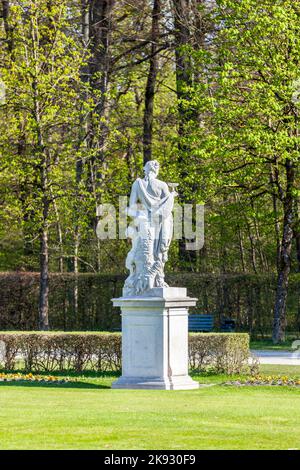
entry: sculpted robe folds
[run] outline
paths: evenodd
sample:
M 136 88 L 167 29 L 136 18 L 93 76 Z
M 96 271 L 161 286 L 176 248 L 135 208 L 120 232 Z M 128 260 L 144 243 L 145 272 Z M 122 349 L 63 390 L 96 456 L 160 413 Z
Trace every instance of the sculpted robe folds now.
M 121 308 L 122 324 L 122 376 L 112 384 L 112 388 L 133 389 L 187 390 L 198 388 L 199 384 L 191 379 L 188 374 L 188 308 L 196 305 L 196 299 L 187 297 L 186 288 L 168 287 L 164 281 L 164 268 L 173 232 L 173 221 L 172 212 L 176 191 L 170 192 L 166 183 L 157 179 L 159 164 L 155 161 L 150 161 L 144 166 L 145 174 L 144 180 L 139 178 L 133 183 L 128 213 L 133 219 L 126 234 L 132 239 L 132 247 L 126 259 L 126 266 L 130 272 L 123 289 L 123 297 L 113 299 L 114 306 Z M 177 183 L 168 183 L 174 189 Z
M 145 166 L 145 179 L 138 178 L 133 184 L 130 199 L 130 205 L 128 213 L 133 218 L 133 222 L 128 230 L 128 235 L 132 240 L 132 248 L 128 254 L 126 261 L 126 266 L 131 273 L 125 282 L 124 291 L 124 295 L 138 295 L 154 287 L 168 287 L 164 280 L 164 266 L 167 260 L 167 256 L 172 237 L 173 227 L 173 220 L 172 213 L 176 192 L 170 192 L 166 183 L 161 181 L 156 178 L 159 167 L 158 162 L 154 161 L 150 161 Z

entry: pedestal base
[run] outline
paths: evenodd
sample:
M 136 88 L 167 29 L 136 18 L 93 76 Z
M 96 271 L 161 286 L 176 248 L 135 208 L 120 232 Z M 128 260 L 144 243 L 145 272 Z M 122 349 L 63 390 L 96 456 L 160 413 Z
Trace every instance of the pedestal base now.
M 199 388 L 199 384 L 191 379 L 188 374 L 188 307 L 196 305 L 196 299 L 187 297 L 185 288 L 155 288 L 138 297 L 123 297 L 113 300 L 114 306 L 121 306 L 122 316 L 122 376 L 111 385 L 113 389 L 148 389 L 171 390 L 186 390 Z
M 182 390 L 199 389 L 199 383 L 193 380 L 187 375 L 180 377 L 152 378 L 148 377 L 144 378 L 140 377 L 126 377 L 122 376 L 116 381 L 112 385 L 112 389 L 146 389 L 169 390 Z

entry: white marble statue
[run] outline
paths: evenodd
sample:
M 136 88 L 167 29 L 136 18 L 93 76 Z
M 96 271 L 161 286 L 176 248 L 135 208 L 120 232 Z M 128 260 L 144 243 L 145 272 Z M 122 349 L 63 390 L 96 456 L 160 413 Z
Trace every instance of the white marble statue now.
M 144 169 L 145 175 L 144 179 L 138 178 L 133 184 L 131 192 L 128 214 L 134 219 L 127 231 L 127 235 L 132 241 L 132 247 L 127 256 L 126 263 L 126 267 L 131 272 L 125 282 L 123 291 L 123 295 L 128 296 L 134 296 L 143 294 L 146 291 L 154 287 L 168 287 L 164 280 L 164 266 L 168 258 L 168 250 L 171 242 L 173 230 L 173 222 L 172 211 L 174 203 L 174 197 L 178 194 L 174 191 L 170 192 L 167 183 L 161 181 L 157 178 L 159 170 L 159 164 L 155 159 L 146 163 Z

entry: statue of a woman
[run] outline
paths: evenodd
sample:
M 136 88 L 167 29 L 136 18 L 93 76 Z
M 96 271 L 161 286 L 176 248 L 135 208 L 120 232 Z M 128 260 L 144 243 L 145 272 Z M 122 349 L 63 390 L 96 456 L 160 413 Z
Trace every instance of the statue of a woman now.
M 129 277 L 125 280 L 123 295 L 138 295 L 154 287 L 164 287 L 168 285 L 164 282 L 164 266 L 167 260 L 167 256 L 172 237 L 173 227 L 173 222 L 172 211 L 174 203 L 174 197 L 178 194 L 174 191 L 170 192 L 166 183 L 157 179 L 159 168 L 159 164 L 155 159 L 146 163 L 144 167 L 145 175 L 144 179 L 138 178 L 133 184 L 131 192 L 128 214 L 134 219 L 127 232 L 128 236 L 132 239 L 132 248 L 128 254 L 126 261 L 126 266 L 130 273 Z

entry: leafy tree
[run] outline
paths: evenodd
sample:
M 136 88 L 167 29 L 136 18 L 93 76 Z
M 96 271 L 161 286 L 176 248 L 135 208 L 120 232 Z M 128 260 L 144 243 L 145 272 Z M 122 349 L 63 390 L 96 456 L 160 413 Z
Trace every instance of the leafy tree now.
M 299 3 L 278 0 L 273 2 L 250 0 L 239 2 L 227 0 L 219 0 L 213 12 L 217 28 L 217 32 L 214 38 L 214 48 L 207 58 L 203 49 L 195 55 L 201 61 L 206 60 L 208 88 L 211 98 L 211 108 L 204 120 L 202 138 L 205 143 L 214 138 L 216 144 L 212 162 L 219 177 L 214 177 L 210 182 L 222 188 L 229 197 L 232 193 L 243 194 L 243 199 L 248 206 L 263 211 L 264 222 L 268 223 L 271 211 L 278 242 L 278 273 L 276 297 L 274 309 L 274 324 L 273 341 L 278 342 L 284 340 L 285 321 L 288 280 L 291 267 L 291 255 L 293 235 L 295 202 L 298 194 L 297 185 L 297 177 L 299 165 L 298 134 L 299 130 L 298 117 L 299 109 L 293 98 L 299 69 Z M 209 138 L 204 136 L 210 129 Z M 204 99 L 200 99 L 198 105 L 202 103 Z
M 83 54 L 78 45 L 68 33 L 69 22 L 67 1 L 43 1 L 30 0 L 11 5 L 10 16 L 7 21 L 11 26 L 10 40 L 13 44 L 13 51 L 4 58 L 1 74 L 6 85 L 6 102 L 3 108 L 1 123 L 4 127 L 1 140 L 4 156 L 10 171 L 14 174 L 14 191 L 30 214 L 30 219 L 23 217 L 23 228 L 29 222 L 33 240 L 37 235 L 39 239 L 40 271 L 40 294 L 39 309 L 41 329 L 48 329 L 49 253 L 49 227 L 56 216 L 56 222 L 60 224 L 57 200 L 68 196 L 68 168 L 74 157 L 73 135 L 74 123 L 78 122 L 78 96 L 79 72 L 83 62 Z

